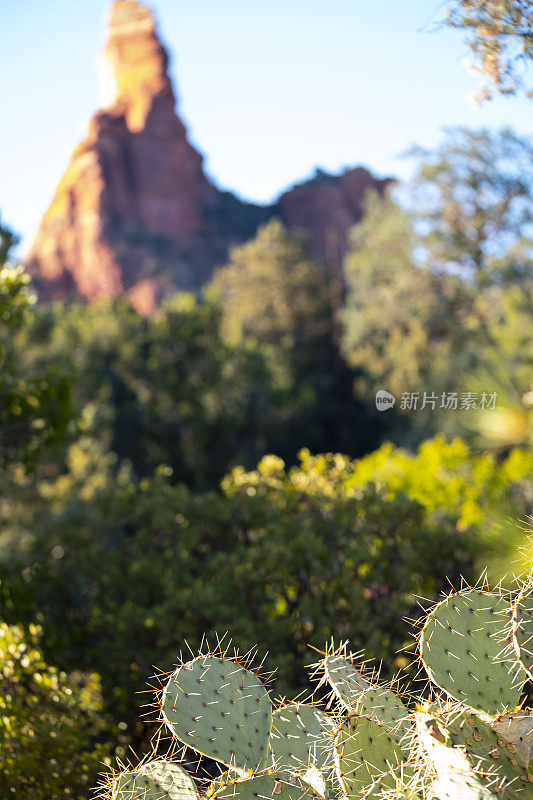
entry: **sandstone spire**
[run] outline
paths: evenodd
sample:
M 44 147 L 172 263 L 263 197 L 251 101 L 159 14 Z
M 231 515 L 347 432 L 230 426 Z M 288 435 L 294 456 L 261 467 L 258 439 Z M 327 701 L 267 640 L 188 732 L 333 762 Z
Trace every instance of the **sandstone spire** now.
M 157 102 L 165 108 L 173 110 L 175 100 L 170 80 L 167 73 L 168 65 L 167 53 L 159 41 L 153 16 L 149 9 L 136 0 L 117 0 L 111 8 L 107 41 L 104 52 L 104 57 L 109 67 L 114 85 L 113 109 L 123 112 L 129 130 L 136 132 L 143 130 L 153 103 Z
M 35 279 L 41 300 L 81 298 L 89 301 L 126 294 L 140 311 L 150 314 L 167 291 L 200 289 L 209 279 L 214 268 L 225 263 L 229 246 L 252 237 L 258 226 L 276 214 L 288 225 L 306 230 L 318 256 L 341 258 L 349 229 L 361 216 L 361 201 L 366 187 L 382 189 L 386 182 L 376 180 L 364 169 L 351 170 L 338 177 L 323 174 L 285 193 L 276 204 L 264 207 L 244 202 L 214 186 L 204 173 L 202 158 L 187 139 L 187 132 L 175 110 L 176 101 L 168 72 L 168 56 L 160 40 L 151 10 L 139 0 L 117 0 L 111 5 L 104 56 L 114 89 L 108 103 L 91 119 L 86 137 L 75 149 L 49 207 L 43 217 L 26 262 Z
M 91 119 L 86 138 L 76 147 L 51 204 L 43 218 L 26 262 L 35 275 L 41 299 L 80 297 L 90 300 L 127 293 L 141 310 L 148 313 L 167 289 L 196 289 L 205 283 L 216 263 L 223 263 L 229 244 L 251 235 L 265 215 L 262 209 L 242 204 L 214 187 L 204 174 L 201 155 L 188 142 L 186 131 L 175 111 L 175 98 L 167 70 L 168 56 L 160 41 L 151 11 L 138 0 L 117 0 L 112 4 L 104 55 L 115 83 L 113 101 Z M 237 233 L 224 227 L 227 205 L 233 205 L 233 215 L 246 211 Z

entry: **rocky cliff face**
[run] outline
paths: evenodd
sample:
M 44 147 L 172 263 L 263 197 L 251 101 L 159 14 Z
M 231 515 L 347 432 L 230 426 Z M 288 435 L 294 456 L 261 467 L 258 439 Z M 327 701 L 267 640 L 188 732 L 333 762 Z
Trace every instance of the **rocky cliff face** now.
M 230 246 L 251 237 L 258 226 L 276 214 L 290 226 L 305 229 L 317 254 L 330 258 L 343 252 L 348 229 L 361 217 L 361 201 L 367 188 L 382 189 L 386 181 L 377 181 L 364 169 L 354 169 L 338 177 L 321 174 L 283 194 L 277 204 L 267 207 L 244 203 L 230 193 L 221 191 L 205 176 L 201 155 L 189 143 L 186 131 L 175 110 L 176 102 L 168 74 L 168 56 L 160 42 L 151 11 L 137 0 L 117 0 L 112 4 L 105 57 L 115 85 L 112 102 L 92 118 L 86 138 L 75 148 L 68 167 L 43 218 L 26 262 L 43 300 L 80 297 L 89 301 L 126 294 L 142 313 L 151 313 L 167 290 L 196 290 L 208 281 L 214 267 L 224 263 Z
M 307 232 L 312 249 L 328 262 L 339 263 L 345 253 L 350 229 L 360 220 L 363 213 L 363 200 L 367 191 L 374 190 L 382 193 L 392 179 L 377 179 L 365 168 L 359 167 L 345 171 L 340 176 L 330 175 L 318 169 L 312 179 L 297 185 L 282 195 L 279 201 L 280 216 L 288 227 L 303 229 Z

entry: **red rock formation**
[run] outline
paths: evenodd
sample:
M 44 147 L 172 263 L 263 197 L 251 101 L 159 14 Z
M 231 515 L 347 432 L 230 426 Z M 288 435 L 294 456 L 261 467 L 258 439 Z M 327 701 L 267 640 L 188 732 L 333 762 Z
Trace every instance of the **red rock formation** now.
M 344 171 L 339 177 L 318 170 L 312 179 L 297 185 L 283 194 L 279 200 L 280 214 L 286 226 L 303 230 L 308 234 L 311 246 L 316 253 L 322 255 L 328 261 L 339 262 L 345 253 L 350 229 L 363 215 L 363 201 L 367 190 L 374 190 L 382 193 L 392 179 L 377 179 L 365 168 L 360 167 Z
M 189 144 L 184 126 L 175 113 L 175 99 L 167 71 L 168 57 L 158 38 L 151 12 L 136 0 L 117 0 L 112 7 L 105 56 L 114 76 L 115 94 L 111 105 L 93 116 L 86 138 L 74 151 L 69 165 L 44 216 L 26 262 L 36 276 L 42 300 L 79 295 L 88 300 L 128 293 L 145 312 L 165 286 L 196 289 L 207 280 L 216 261 L 223 262 L 229 243 L 241 239 L 223 231 L 221 235 L 208 219 L 210 210 L 213 217 L 226 198 L 205 177 L 200 154 Z
M 306 229 L 317 254 L 328 255 L 334 242 L 339 253 L 344 249 L 348 228 L 361 217 L 361 201 L 365 190 L 371 186 L 381 189 L 385 181 L 375 181 L 365 169 L 350 170 L 338 178 L 321 174 L 285 193 L 275 206 L 265 207 L 244 203 L 230 193 L 220 191 L 205 176 L 201 155 L 190 145 L 184 126 L 175 112 L 175 98 L 168 74 L 168 56 L 159 39 L 151 12 L 139 0 L 116 0 L 112 6 L 105 57 L 112 74 L 115 88 L 112 102 L 92 118 L 86 138 L 75 148 L 68 167 L 43 218 L 27 259 L 42 300 L 80 297 L 89 301 L 126 294 L 142 313 L 151 313 L 167 290 L 196 290 L 208 281 L 214 267 L 224 263 L 229 246 L 251 237 L 259 225 L 277 214 L 290 226 Z

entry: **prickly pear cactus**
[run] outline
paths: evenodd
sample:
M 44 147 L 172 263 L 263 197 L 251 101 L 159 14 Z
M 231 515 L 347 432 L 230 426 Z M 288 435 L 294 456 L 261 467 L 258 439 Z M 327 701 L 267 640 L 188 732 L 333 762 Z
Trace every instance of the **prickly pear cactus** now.
M 210 796 L 215 800 L 259 800 L 270 800 L 312 800 L 314 795 L 310 788 L 297 782 L 291 784 L 278 776 L 268 773 L 264 773 L 245 780 L 231 780 L 218 787 Z
M 516 746 L 509 742 L 489 725 L 474 714 L 464 711 L 457 716 L 452 716 L 448 723 L 448 729 L 453 746 L 461 748 L 470 764 L 475 770 L 485 785 L 493 785 L 501 787 L 499 794 L 503 797 L 521 797 L 525 800 L 533 797 L 533 779 L 519 755 Z
M 331 687 L 333 697 L 337 698 L 347 711 L 369 718 L 383 725 L 398 743 L 410 734 L 412 726 L 408 710 L 396 692 L 388 686 L 379 683 L 374 675 L 368 678 L 355 666 L 353 657 L 347 655 L 345 646 L 325 653 L 323 658 L 315 667 L 315 676 L 321 676 L 321 684 L 326 683 Z
M 394 790 L 397 785 L 397 777 L 408 756 L 384 728 L 373 720 L 353 714 L 339 726 L 336 744 L 336 760 L 337 770 L 344 793 L 349 798 L 367 798 L 371 800 L 382 797 L 384 792 Z
M 161 709 L 164 722 L 176 738 L 199 753 L 222 763 L 244 776 L 265 766 L 267 762 L 272 718 L 272 708 L 269 694 L 256 674 L 235 660 L 224 657 L 201 656 L 178 667 L 169 679 L 163 691 Z
M 515 746 L 518 756 L 524 764 L 528 767 L 533 757 L 533 713 L 521 710 L 504 715 L 496 720 L 493 724 L 494 730 L 502 736 L 509 743 Z
M 333 746 L 334 724 L 325 712 L 313 705 L 302 703 L 291 703 L 276 709 L 273 715 L 270 743 L 272 754 L 272 766 L 277 773 L 304 774 L 311 765 L 321 769 L 333 771 Z
M 519 594 L 516 601 L 513 612 L 513 638 L 517 655 L 527 673 L 530 680 L 533 680 L 533 582 L 528 582 L 522 589 Z
M 496 782 L 489 787 L 484 784 L 480 778 L 465 765 L 463 770 L 458 769 L 445 771 L 434 780 L 431 789 L 435 800 L 503 800 L 503 787 Z
M 476 589 L 469 589 L 452 594 L 434 607 L 427 617 L 420 638 L 420 656 L 430 680 L 454 699 L 491 718 L 509 709 L 514 709 L 518 704 L 526 676 L 524 671 L 512 652 L 511 634 L 512 608 L 508 600 L 499 595 Z
M 415 713 L 416 744 L 419 748 L 421 761 L 427 763 L 425 778 L 426 790 L 423 796 L 431 793 L 438 800 L 493 800 L 497 797 L 481 781 L 472 768 L 465 755 L 459 748 L 452 747 L 449 735 L 445 726 L 435 715 L 424 709 Z
M 533 716 L 519 705 L 523 685 L 533 666 L 533 590 L 530 583 L 513 599 L 478 588 L 456 591 L 429 611 L 420 632 L 419 653 L 433 687 L 439 690 L 431 702 L 414 705 L 412 697 L 404 695 L 405 704 L 391 685 L 385 685 L 363 664 L 358 667 L 344 647 L 327 649 L 315 670 L 320 686 L 327 686 L 336 702 L 327 704 L 328 713 L 312 703 L 288 702 L 273 711 L 267 689 L 246 661 L 227 657 L 227 649 L 201 655 L 182 665 L 166 678 L 160 697 L 161 719 L 177 741 L 229 768 L 227 773 L 202 793 L 202 800 L 313 800 L 533 800 L 533 772 L 527 771 L 533 751 Z M 110 800 L 200 800 L 193 782 L 177 763 L 157 759 L 114 776 L 108 784 Z M 456 702 L 443 704 L 444 693 Z
M 188 773 L 175 763 L 160 759 L 146 763 L 133 770 L 125 771 L 115 776 L 112 782 L 111 793 L 112 800 L 198 800 L 199 796 L 195 785 Z
M 505 744 L 500 737 L 493 738 L 491 728 L 470 713 L 463 719 L 457 717 L 457 708 L 449 709 L 436 713 L 415 712 L 415 723 L 417 734 L 417 743 L 426 758 L 429 767 L 425 777 L 427 789 L 424 798 L 428 795 L 444 800 L 518 800 L 519 795 L 526 799 L 523 786 L 512 766 L 509 775 L 504 762 L 500 763 L 498 749 Z M 465 721 L 468 729 L 463 735 L 462 727 Z M 452 719 L 450 728 L 446 719 Z
M 321 660 L 315 666 L 314 677 L 320 677 L 320 685 L 327 684 L 331 692 L 331 696 L 339 700 L 349 712 L 353 710 L 353 705 L 360 693 L 369 687 L 370 683 L 355 666 L 353 655 L 348 654 L 345 644 L 336 649 L 333 645 L 330 649 L 325 651 Z

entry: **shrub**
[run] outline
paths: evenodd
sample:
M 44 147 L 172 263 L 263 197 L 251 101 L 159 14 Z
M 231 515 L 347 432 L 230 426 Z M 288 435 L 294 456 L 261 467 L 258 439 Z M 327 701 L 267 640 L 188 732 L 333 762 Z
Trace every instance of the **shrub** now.
M 109 747 L 98 741 L 106 725 L 98 675 L 75 673 L 70 675 L 47 664 L 40 650 L 41 629 L 31 624 L 26 634 L 20 626 L 10 626 L 0 622 L 0 778 L 0 796 L 5 797 L 30 797 L 34 800 L 62 800 L 65 796 L 75 798 L 85 797 L 96 772 L 102 769 L 102 761 L 109 755 Z
M 392 497 L 370 485 L 346 492 L 342 485 L 354 468 L 343 456 L 304 457 L 301 466 L 286 471 L 280 459 L 267 456 L 252 473 L 237 468 L 224 480 L 222 493 L 192 494 L 186 487 L 171 485 L 165 467 L 137 484 L 125 467 L 120 468 L 86 441 L 71 450 L 69 473 L 41 486 L 41 497 L 28 517 L 28 503 L 20 511 L 25 536 L 12 537 L 22 542 L 33 531 L 31 543 L 15 557 L 12 549 L 10 569 L 4 569 L 13 618 L 39 619 L 47 629 L 47 653 L 65 668 L 97 669 L 102 675 L 104 693 L 115 713 L 128 722 L 138 715 L 139 699 L 134 694 L 155 662 L 171 665 L 183 640 L 199 646 L 202 634 L 229 633 L 244 651 L 256 643 L 271 654 L 281 691 L 296 690 L 302 686 L 304 665 L 312 656 L 306 643 L 321 647 L 334 631 L 357 649 L 364 640 L 375 655 L 395 667 L 395 653 L 408 640 L 408 627 L 401 618 L 416 611 L 416 595 L 434 595 L 443 587 L 442 576 L 468 575 L 477 549 L 473 530 L 459 530 L 451 513 L 433 520 L 420 503 L 400 493 Z M 141 725 L 135 736 L 145 735 Z

